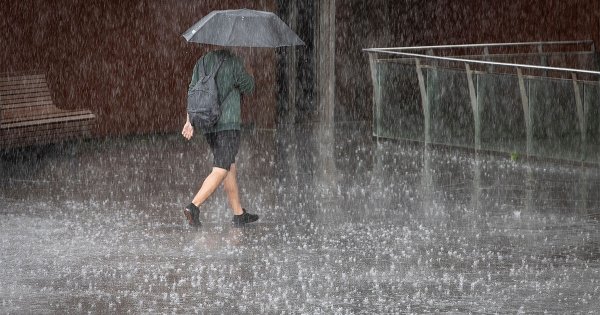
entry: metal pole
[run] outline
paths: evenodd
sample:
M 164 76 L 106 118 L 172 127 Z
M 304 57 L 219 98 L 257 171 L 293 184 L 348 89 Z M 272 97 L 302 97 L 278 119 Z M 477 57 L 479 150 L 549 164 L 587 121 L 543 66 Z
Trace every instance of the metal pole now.
M 526 145 L 526 153 L 528 158 L 532 152 L 533 133 L 532 129 L 532 125 L 530 113 L 530 109 L 529 102 L 522 72 L 521 68 L 517 68 L 517 72 L 518 76 L 519 86 L 521 97 L 524 116 L 525 119 L 527 144 Z
M 484 52 L 485 60 L 489 62 L 491 62 L 490 54 L 489 51 L 489 47 L 487 46 L 484 47 Z M 487 67 L 487 71 L 490 73 L 492 73 L 494 70 L 494 66 L 492 65 L 488 65 Z
M 540 64 L 545 67 L 548 67 L 547 58 L 544 54 L 543 56 L 544 51 L 543 46 L 541 43 L 539 46 L 538 44 L 538 52 L 540 55 Z M 543 73 L 544 76 L 547 76 L 547 70 L 544 70 Z
M 572 79 L 575 99 L 578 119 L 580 131 L 581 141 L 581 148 L 582 160 L 584 160 L 586 156 L 586 141 L 587 135 L 586 137 L 587 126 L 586 115 L 582 99 L 581 92 L 577 79 L 577 75 L 573 72 Z
M 424 116 L 424 140 L 425 144 L 431 143 L 431 139 L 430 128 L 431 125 L 430 120 L 431 119 L 430 114 L 430 110 L 428 96 L 421 65 L 419 59 L 415 59 L 417 75 L 420 89 L 422 103 L 422 107 Z
M 475 86 L 473 80 L 473 74 L 470 68 L 469 64 L 465 63 L 469 93 L 474 120 L 475 136 L 474 143 L 475 141 L 475 149 L 480 151 L 481 147 L 481 132 L 480 115 Z
M 378 64 L 375 53 L 369 53 L 369 59 L 371 74 L 373 85 L 373 118 L 373 132 L 379 142 L 380 133 L 381 107 L 381 89 L 379 77 Z

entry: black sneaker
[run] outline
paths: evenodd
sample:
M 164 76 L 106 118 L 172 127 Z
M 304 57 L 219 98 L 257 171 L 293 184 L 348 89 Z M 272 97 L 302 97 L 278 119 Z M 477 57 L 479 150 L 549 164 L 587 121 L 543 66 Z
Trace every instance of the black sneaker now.
M 245 209 L 241 209 L 243 210 L 243 214 L 239 215 L 234 215 L 232 221 L 234 224 L 238 226 L 257 221 L 259 218 L 259 216 L 254 214 L 247 213 Z
M 199 220 L 199 210 L 197 206 L 196 206 L 192 203 L 190 203 L 184 210 L 184 214 L 186 218 L 188 221 L 189 225 L 194 226 L 201 226 L 201 224 Z

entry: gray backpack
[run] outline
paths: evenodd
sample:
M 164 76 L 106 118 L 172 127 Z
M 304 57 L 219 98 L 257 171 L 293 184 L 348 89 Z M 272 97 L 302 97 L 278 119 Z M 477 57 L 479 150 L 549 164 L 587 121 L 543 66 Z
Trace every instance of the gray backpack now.
M 204 57 L 202 67 L 202 72 L 197 82 L 193 88 L 188 91 L 188 97 L 187 110 L 191 124 L 195 128 L 199 128 L 204 129 L 212 127 L 218 122 L 221 114 L 221 110 L 218 95 L 218 89 L 215 78 L 220 67 L 224 60 L 222 57 L 214 68 L 211 74 L 207 73 L 205 65 L 205 59 Z

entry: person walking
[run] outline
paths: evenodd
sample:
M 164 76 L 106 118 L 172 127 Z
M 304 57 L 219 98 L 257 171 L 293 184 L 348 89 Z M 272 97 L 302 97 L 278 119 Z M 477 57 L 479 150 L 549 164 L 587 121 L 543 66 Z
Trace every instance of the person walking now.
M 251 94 L 254 89 L 254 78 L 247 73 L 242 60 L 226 49 L 209 52 L 199 59 L 194 68 L 189 89 L 194 87 L 202 73 L 210 73 L 215 67 L 219 67 L 215 78 L 217 85 L 221 111 L 221 115 L 215 126 L 202 130 L 213 154 L 213 165 L 211 173 L 206 177 L 197 193 L 190 204 L 184 208 L 184 215 L 190 225 L 195 226 L 202 226 L 199 217 L 199 208 L 215 191 L 222 183 L 233 213 L 232 222 L 237 225 L 241 225 L 259 220 L 257 215 L 248 213 L 241 205 L 237 180 L 237 171 L 235 160 L 240 144 L 241 110 L 241 101 L 242 95 Z M 188 116 L 181 133 L 188 141 L 192 138 L 195 131 Z

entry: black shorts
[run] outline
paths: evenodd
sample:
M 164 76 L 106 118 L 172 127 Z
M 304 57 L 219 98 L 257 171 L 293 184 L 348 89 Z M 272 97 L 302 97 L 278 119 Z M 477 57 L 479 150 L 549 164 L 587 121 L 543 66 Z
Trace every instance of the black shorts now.
M 238 152 L 240 143 L 240 130 L 226 130 L 212 133 L 206 133 L 205 137 L 210 147 L 213 154 L 213 166 L 230 171 L 231 165 L 235 163 L 235 158 Z

